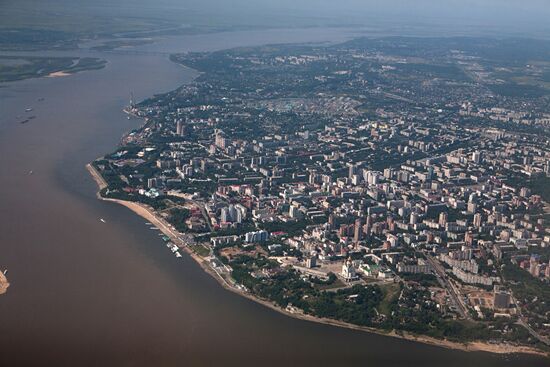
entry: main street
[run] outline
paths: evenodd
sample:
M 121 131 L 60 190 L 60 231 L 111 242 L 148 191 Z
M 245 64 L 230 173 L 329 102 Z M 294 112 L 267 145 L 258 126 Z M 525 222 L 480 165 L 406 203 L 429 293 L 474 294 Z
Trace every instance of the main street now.
M 441 264 L 430 255 L 426 253 L 426 257 L 429 263 L 434 270 L 440 284 L 447 290 L 452 302 L 456 309 L 460 314 L 462 318 L 471 319 L 471 318 L 466 307 L 463 303 L 460 297 L 460 292 L 455 288 L 454 284 L 447 279 L 447 275 L 444 269 Z

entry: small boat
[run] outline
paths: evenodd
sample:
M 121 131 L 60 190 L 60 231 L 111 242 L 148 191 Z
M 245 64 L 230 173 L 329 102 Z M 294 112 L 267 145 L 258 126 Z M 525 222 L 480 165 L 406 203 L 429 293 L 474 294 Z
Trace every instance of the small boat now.
M 102 223 L 106 223 L 106 221 L 102 218 L 100 218 L 100 220 Z
M 175 255 L 177 258 L 181 258 L 183 256 L 178 252 L 176 250 Z
M 8 271 L 6 268 L 3 272 L 4 275 L 7 275 Z
M 24 124 L 30 121 L 31 120 L 36 118 L 36 116 L 31 116 L 25 119 L 20 121 L 21 124 Z
M 29 112 L 33 111 L 33 108 L 29 108 L 31 107 L 27 108 L 26 107 L 25 112 Z
M 31 175 L 33 174 L 33 172 L 31 169 L 28 174 Z

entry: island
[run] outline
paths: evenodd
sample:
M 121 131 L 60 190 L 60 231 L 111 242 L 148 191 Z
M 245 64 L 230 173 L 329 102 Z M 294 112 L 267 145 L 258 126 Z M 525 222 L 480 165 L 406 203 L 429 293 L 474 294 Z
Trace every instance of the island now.
M 103 59 L 92 57 L 53 57 L 31 56 L 0 55 L 0 82 L 9 82 L 31 78 L 42 77 L 55 77 L 68 75 L 88 70 L 95 70 L 102 69 L 108 63 Z
M 184 250 L 226 288 L 293 317 L 400 337 L 452 348 L 508 353 L 520 352 L 547 355 L 550 350 L 550 232 L 547 224 L 550 219 L 550 83 L 550 41 L 473 38 L 385 38 L 360 38 L 337 45 L 275 45 L 210 52 L 171 55 L 172 61 L 201 72 L 193 82 L 127 107 L 126 113 L 143 119 L 143 125 L 125 135 L 117 149 L 86 166 L 100 187 L 98 197 L 129 207 L 163 232 L 166 246 L 178 258 Z

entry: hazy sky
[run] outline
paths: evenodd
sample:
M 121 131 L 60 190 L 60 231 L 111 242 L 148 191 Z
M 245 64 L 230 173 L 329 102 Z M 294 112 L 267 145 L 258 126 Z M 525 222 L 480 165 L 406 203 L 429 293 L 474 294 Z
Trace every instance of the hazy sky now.
M 232 0 L 232 5 L 238 3 L 240 9 L 251 7 L 259 12 L 272 10 L 278 12 L 287 10 L 300 16 L 347 17 L 353 22 L 363 18 L 384 17 L 388 20 L 397 19 L 414 22 L 430 20 L 434 21 L 443 20 L 462 21 L 466 24 L 472 23 L 505 24 L 523 23 L 528 26 L 537 23 L 544 26 L 550 24 L 550 0 L 276 0 Z M 208 3 L 218 5 L 224 1 L 207 0 L 198 2 L 203 4 Z
M 157 0 L 156 3 L 162 2 L 171 7 L 185 7 L 192 9 L 206 10 L 214 14 L 226 14 L 230 16 L 236 13 L 248 16 L 248 22 L 253 22 L 254 18 L 265 19 L 270 21 L 296 24 L 312 22 L 349 23 L 369 25 L 374 22 L 386 24 L 395 27 L 421 24 L 428 25 L 447 25 L 468 31 L 474 26 L 481 30 L 497 28 L 500 30 L 536 32 L 541 33 L 550 32 L 550 0 L 228 0 Z M 135 0 L 148 2 L 150 0 Z
M 246 14 L 252 18 L 257 17 L 285 21 L 285 17 L 292 18 L 297 24 L 300 19 L 328 19 L 334 22 L 367 23 L 374 19 L 385 22 L 395 22 L 414 23 L 425 22 L 448 23 L 466 26 L 472 25 L 487 26 L 538 28 L 542 29 L 550 25 L 550 0 L 155 0 L 122 0 L 154 6 L 184 9 L 191 9 L 195 11 L 205 11 L 217 14 L 227 13 L 229 17 L 236 13 Z M 116 4 L 117 0 L 110 0 L 106 3 Z
M 57 14 L 88 16 L 151 18 L 179 23 L 215 26 L 219 24 L 245 26 L 256 25 L 277 26 L 300 26 L 361 24 L 367 26 L 384 26 L 406 30 L 412 26 L 421 26 L 432 29 L 435 36 L 442 29 L 448 28 L 458 32 L 472 33 L 471 31 L 514 34 L 529 33 L 550 38 L 550 0 L 0 0 L 0 21 L 3 11 L 6 21 L 13 19 L 7 9 L 17 9 L 19 16 L 23 17 L 33 12 L 34 16 L 53 16 Z

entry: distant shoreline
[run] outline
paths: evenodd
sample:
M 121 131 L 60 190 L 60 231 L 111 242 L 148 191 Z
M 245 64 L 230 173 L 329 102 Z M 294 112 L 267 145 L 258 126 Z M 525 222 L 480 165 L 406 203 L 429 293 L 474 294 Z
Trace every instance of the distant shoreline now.
M 445 348 L 470 352 L 488 352 L 498 354 L 511 354 L 520 353 L 550 357 L 547 353 L 538 349 L 526 346 L 521 346 L 503 343 L 495 344 L 480 341 L 464 343 L 442 340 L 428 336 L 416 335 L 405 332 L 393 331 L 389 332 L 374 328 L 360 326 L 332 319 L 322 318 L 301 313 L 292 312 L 281 308 L 269 301 L 258 298 L 231 285 L 208 265 L 206 260 L 192 251 L 179 237 L 180 233 L 170 227 L 166 221 L 158 216 L 149 208 L 142 204 L 125 200 L 106 198 L 102 197 L 99 192 L 108 186 L 102 176 L 91 163 L 87 163 L 86 168 L 98 186 L 97 198 L 101 200 L 113 202 L 124 206 L 151 223 L 156 227 L 181 249 L 194 259 L 203 270 L 217 280 L 220 285 L 228 290 L 285 315 L 298 319 L 381 335 L 399 338 Z

